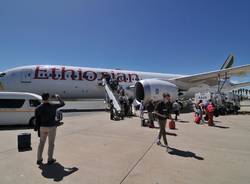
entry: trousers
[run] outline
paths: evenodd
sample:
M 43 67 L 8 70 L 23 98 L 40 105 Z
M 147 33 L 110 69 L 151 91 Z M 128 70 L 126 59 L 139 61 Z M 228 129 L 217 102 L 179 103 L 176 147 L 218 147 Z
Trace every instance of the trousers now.
M 166 120 L 158 120 L 159 125 L 160 129 L 158 137 L 159 141 L 160 140 L 162 136 L 163 138 L 164 143 L 167 147 L 168 145 L 168 144 L 166 136 L 166 129 L 165 131 L 166 124 Z
M 48 161 L 52 160 L 53 158 L 54 148 L 54 144 L 56 135 L 56 131 L 57 127 L 55 126 L 53 127 L 40 127 L 40 140 L 38 148 L 37 156 L 37 160 L 42 160 L 42 156 L 43 152 L 47 137 L 48 137 Z

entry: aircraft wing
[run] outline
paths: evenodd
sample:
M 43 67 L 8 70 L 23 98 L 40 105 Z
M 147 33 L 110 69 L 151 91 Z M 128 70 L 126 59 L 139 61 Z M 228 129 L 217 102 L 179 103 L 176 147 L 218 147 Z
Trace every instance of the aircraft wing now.
M 242 66 L 224 69 L 210 72 L 203 73 L 192 75 L 181 77 L 176 78 L 168 80 L 168 81 L 173 83 L 177 85 L 180 89 L 187 90 L 192 87 L 196 87 L 200 85 L 201 84 L 206 84 L 210 86 L 214 86 L 218 84 L 218 79 L 223 79 L 227 78 L 227 79 L 232 76 L 243 76 L 249 73 L 250 73 L 250 64 L 246 65 L 244 65 Z
M 231 83 L 233 89 L 234 88 L 235 90 L 235 88 L 246 87 L 250 86 L 250 82 L 243 82 L 241 83 Z

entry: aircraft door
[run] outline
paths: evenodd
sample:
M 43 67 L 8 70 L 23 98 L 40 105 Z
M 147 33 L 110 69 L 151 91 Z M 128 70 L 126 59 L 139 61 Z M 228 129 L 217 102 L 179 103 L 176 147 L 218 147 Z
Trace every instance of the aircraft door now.
M 103 74 L 101 72 L 97 72 L 97 82 L 98 86 L 102 86 L 102 84 L 103 80 L 102 82 Z
M 31 69 L 24 69 L 26 70 L 22 70 L 21 75 L 21 82 L 24 83 L 31 83 L 32 71 Z

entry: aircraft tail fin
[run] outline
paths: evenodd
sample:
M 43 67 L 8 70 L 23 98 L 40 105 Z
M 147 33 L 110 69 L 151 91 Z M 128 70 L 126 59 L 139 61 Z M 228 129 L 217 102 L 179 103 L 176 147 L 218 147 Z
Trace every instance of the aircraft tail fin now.
M 234 63 L 234 57 L 235 59 L 234 55 L 230 54 L 225 61 L 221 67 L 220 70 L 227 69 L 232 67 Z

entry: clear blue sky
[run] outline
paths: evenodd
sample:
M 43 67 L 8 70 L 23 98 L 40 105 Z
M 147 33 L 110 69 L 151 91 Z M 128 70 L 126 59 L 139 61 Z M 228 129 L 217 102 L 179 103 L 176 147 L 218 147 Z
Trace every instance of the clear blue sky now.
M 40 1 L 28 0 L 0 0 L 0 71 L 17 66 L 36 64 L 53 64 L 111 68 L 118 68 L 136 70 L 185 74 L 189 74 L 218 69 L 230 52 L 236 55 L 236 65 L 250 64 L 250 1 L 246 0 L 123 0 L 47 0 Z

